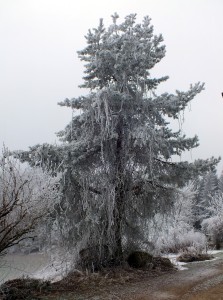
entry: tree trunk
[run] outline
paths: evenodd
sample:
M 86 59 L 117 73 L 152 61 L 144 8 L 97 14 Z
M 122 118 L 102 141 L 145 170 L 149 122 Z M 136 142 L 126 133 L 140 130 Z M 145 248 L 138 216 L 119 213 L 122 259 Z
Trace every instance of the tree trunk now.
M 124 168 L 124 164 L 123 141 L 123 124 L 122 120 L 121 120 L 117 128 L 118 137 L 116 147 L 116 160 L 115 164 L 116 170 L 116 177 L 115 200 L 115 205 L 113 214 L 114 220 L 114 241 L 115 243 L 114 248 L 115 262 L 116 264 L 120 264 L 123 260 L 122 237 L 122 222 L 124 214 L 125 198 L 125 191 Z
M 114 248 L 114 252 L 115 260 L 116 264 L 120 264 L 123 260 L 122 238 L 122 223 L 124 211 L 124 195 L 123 191 L 120 186 L 118 186 L 116 192 L 115 204 L 114 213 L 114 241 L 115 243 Z

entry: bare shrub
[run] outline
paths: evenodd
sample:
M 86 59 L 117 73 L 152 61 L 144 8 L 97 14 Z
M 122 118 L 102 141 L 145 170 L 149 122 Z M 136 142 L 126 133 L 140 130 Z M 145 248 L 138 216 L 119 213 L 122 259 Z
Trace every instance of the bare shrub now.
M 132 267 L 136 268 L 140 268 L 145 267 L 151 265 L 153 257 L 153 256 L 146 252 L 142 251 L 136 251 L 132 253 L 131 253 L 128 258 L 127 260 L 129 265 Z
M 18 279 L 10 280 L 1 285 L 0 289 L 0 293 L 1 299 L 6 300 L 28 300 L 39 299 L 39 295 L 43 292 L 49 290 L 50 285 L 50 281 L 43 281 L 38 279 L 26 278 L 22 278 Z
M 156 214 L 152 220 L 148 224 L 149 231 L 149 235 L 148 239 L 153 243 L 157 253 L 176 253 L 184 251 L 191 248 L 196 249 L 196 251 L 201 252 L 205 251 L 207 247 L 207 240 L 205 236 L 202 232 L 195 231 L 193 227 L 194 219 L 193 211 L 194 201 L 194 197 L 195 193 L 192 183 L 186 187 L 178 191 L 175 195 L 174 204 L 171 210 L 168 214 Z
M 22 240 L 35 237 L 33 231 L 43 218 L 49 214 L 54 202 L 57 198 L 58 193 L 57 188 L 57 179 L 43 173 L 40 169 L 27 167 L 23 165 L 17 160 L 9 155 L 8 151 L 4 149 L 3 154 L 0 160 L 0 254 L 2 254 L 11 247 L 21 242 Z

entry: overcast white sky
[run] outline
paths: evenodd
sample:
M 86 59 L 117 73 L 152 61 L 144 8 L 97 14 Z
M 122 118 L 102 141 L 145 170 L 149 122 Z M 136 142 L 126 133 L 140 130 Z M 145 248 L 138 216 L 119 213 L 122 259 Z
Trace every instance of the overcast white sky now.
M 190 84 L 200 81 L 206 83 L 206 88 L 191 104 L 191 108 L 185 112 L 184 132 L 189 136 L 198 135 L 200 139 L 200 145 L 198 149 L 192 151 L 190 158 L 207 158 L 211 156 L 223 156 L 223 99 L 220 94 L 223 90 L 223 0 L 117 0 L 110 1 L 102 0 L 86 0 L 82 1 L 68 0 L 0 0 L 0 147 L 4 142 L 11 150 L 20 149 L 28 149 L 28 146 L 46 142 L 55 144 L 56 138 L 55 133 L 63 128 L 71 119 L 71 110 L 59 107 L 56 102 L 83 94 L 78 85 L 82 83 L 83 67 L 77 56 L 76 51 L 84 48 L 86 44 L 84 36 L 90 28 L 97 26 L 99 18 L 104 18 L 105 25 L 109 25 L 111 21 L 110 16 L 116 11 L 122 20 L 128 13 L 137 13 L 139 23 L 145 14 L 151 16 L 156 34 L 162 33 L 167 51 L 166 57 L 154 70 L 153 74 L 160 76 L 169 75 L 170 79 L 160 87 L 160 91 L 174 92 L 176 90 L 187 90 Z M 220 163 L 219 171 L 223 170 L 223 163 Z

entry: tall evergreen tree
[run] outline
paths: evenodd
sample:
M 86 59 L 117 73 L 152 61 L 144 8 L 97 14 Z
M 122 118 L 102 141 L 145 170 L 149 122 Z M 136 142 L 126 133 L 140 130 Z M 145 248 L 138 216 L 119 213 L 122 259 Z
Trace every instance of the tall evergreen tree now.
M 143 241 L 143 222 L 154 213 L 154 209 L 164 209 L 168 204 L 175 187 L 182 186 L 193 177 L 215 167 L 218 160 L 213 158 L 208 160 L 198 160 L 193 163 L 172 161 L 172 156 L 179 155 L 184 151 L 198 146 L 198 137 L 188 138 L 179 131 L 175 132 L 169 127 L 168 119 L 178 119 L 180 114 L 194 97 L 203 90 L 204 85 L 199 83 L 192 86 L 185 92 L 178 91 L 174 94 L 165 93 L 160 95 L 155 94 L 159 84 L 166 81 L 169 77 L 152 78 L 150 71 L 165 55 L 165 48 L 162 36 L 155 36 L 148 17 L 144 18 L 141 24 L 136 24 L 136 14 L 128 15 L 123 22 L 118 24 L 118 15 L 114 13 L 112 25 L 105 29 L 102 19 L 97 28 L 89 31 L 86 37 L 87 47 L 78 53 L 81 60 L 85 62 L 85 73 L 83 87 L 90 90 L 88 95 L 65 100 L 59 104 L 79 111 L 65 129 L 58 134 L 63 142 L 62 146 L 39 145 L 31 148 L 29 152 L 20 153 L 21 159 L 27 160 L 32 164 L 40 164 L 44 167 L 63 172 L 63 179 L 61 183 L 63 191 L 63 197 L 61 201 L 60 218 L 63 233 L 69 245 L 80 249 L 88 247 L 95 250 L 94 262 L 107 264 L 112 260 L 116 263 L 123 261 L 123 247 L 133 241 L 138 243 Z
M 196 204 L 194 208 L 194 213 L 196 216 L 196 220 L 195 227 L 200 228 L 200 225 L 203 220 L 204 219 L 210 216 L 210 211 L 211 201 L 213 197 L 214 197 L 218 194 L 219 190 L 219 181 L 215 171 L 210 171 L 203 175 L 204 176 L 198 180 L 197 185 L 197 189 Z
M 218 182 L 218 188 L 220 192 L 223 192 L 223 171 L 219 177 Z

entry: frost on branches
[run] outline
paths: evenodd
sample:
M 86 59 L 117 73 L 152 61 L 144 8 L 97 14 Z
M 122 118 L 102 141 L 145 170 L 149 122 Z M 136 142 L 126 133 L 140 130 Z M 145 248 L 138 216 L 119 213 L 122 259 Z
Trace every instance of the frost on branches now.
M 154 247 L 154 251 L 158 252 L 158 254 L 163 253 L 176 253 L 188 251 L 191 252 L 196 252 L 200 253 L 206 249 L 207 243 L 205 235 L 198 231 L 195 231 L 194 224 L 196 216 L 194 214 L 194 208 L 196 205 L 195 197 L 197 192 L 193 183 L 191 182 L 184 187 L 180 189 L 176 189 L 174 196 L 174 201 L 173 205 L 167 214 L 157 213 L 152 219 L 148 221 L 148 230 L 147 228 L 148 235 L 148 239 Z
M 122 23 L 118 23 L 118 15 L 114 14 L 111 26 L 105 28 L 101 19 L 98 27 L 89 31 L 86 37 L 87 44 L 86 48 L 78 52 L 79 58 L 85 62 L 85 73 L 83 87 L 89 89 L 89 95 L 65 100 L 59 105 L 69 107 L 78 112 L 64 130 L 58 134 L 63 144 L 57 147 L 49 145 L 35 146 L 28 152 L 20 153 L 20 157 L 34 165 L 38 164 L 55 172 L 58 170 L 63 172 L 61 183 L 62 195 L 59 220 L 63 237 L 70 249 L 75 249 L 82 259 L 95 266 L 121 263 L 123 259 L 123 240 L 128 251 L 128 241 L 144 241 L 143 223 L 157 211 L 164 211 L 168 205 L 175 187 L 180 187 L 193 177 L 215 167 L 218 160 L 198 160 L 193 163 L 183 162 L 172 162 L 172 155 L 180 155 L 184 151 L 198 146 L 198 137 L 187 138 L 180 131 L 174 132 L 169 126 L 168 118 L 178 119 L 181 113 L 192 99 L 203 90 L 204 85 L 199 83 L 193 84 L 187 92 L 178 91 L 174 94 L 157 94 L 156 90 L 160 83 L 166 81 L 169 77 L 152 78 L 150 71 L 166 55 L 162 35 L 154 35 L 149 17 L 145 17 L 141 24 L 136 23 L 136 14 L 128 15 Z M 87 255 L 87 249 L 91 255 Z
M 35 230 L 38 225 L 44 223 L 52 211 L 52 206 L 57 202 L 58 196 L 58 180 L 55 176 L 54 178 L 45 173 L 39 168 L 31 169 L 30 167 L 22 165 L 19 161 L 10 156 L 8 150 L 4 149 L 1 157 L 0 158 L 0 255 L 5 253 L 11 247 L 18 244 L 22 241 L 30 238 L 34 238 L 35 234 Z
M 223 177 L 222 175 L 218 178 L 216 174 L 212 172 L 208 172 L 204 177 L 201 182 L 199 195 L 197 207 L 197 218 L 200 224 L 202 230 L 206 235 L 209 241 L 210 246 L 218 250 L 222 247 L 223 239 L 223 190 L 222 181 Z

